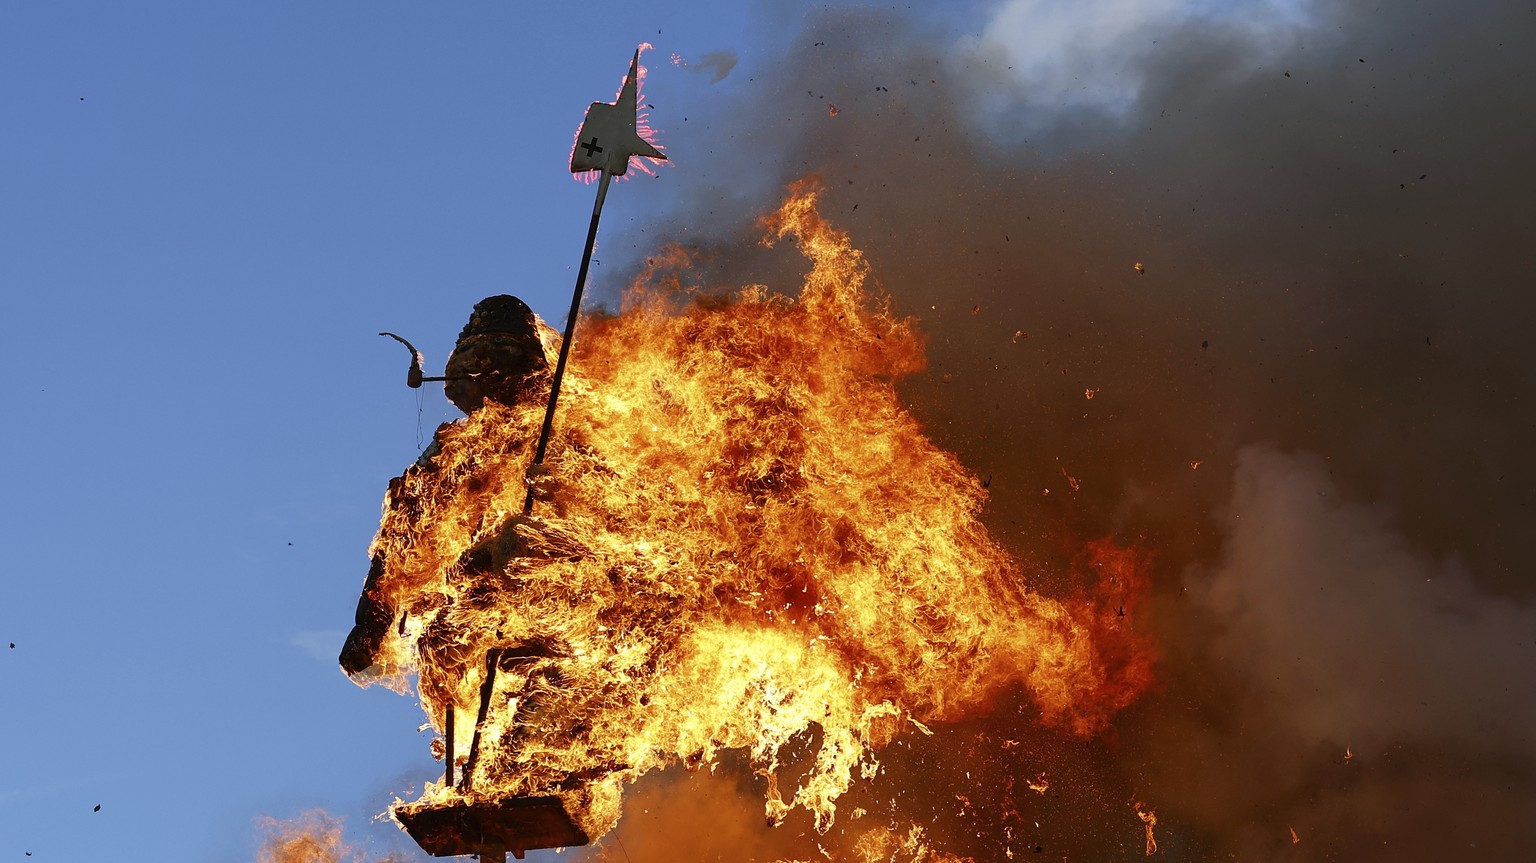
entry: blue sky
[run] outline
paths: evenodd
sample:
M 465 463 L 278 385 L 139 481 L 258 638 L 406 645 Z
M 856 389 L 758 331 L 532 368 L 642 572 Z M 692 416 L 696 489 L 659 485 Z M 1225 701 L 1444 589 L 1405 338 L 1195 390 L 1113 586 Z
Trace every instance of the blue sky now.
M 565 171 L 570 140 L 588 102 L 612 99 L 636 42 L 649 39 L 655 123 L 684 162 L 683 107 L 696 125 L 733 86 L 674 68 L 666 57 L 743 47 L 745 11 L 731 5 L 658 7 L 611 3 L 584 19 L 554 4 L 74 3 L 7 4 L 0 14 L 0 341 L 10 359 L 3 581 L 0 609 L 0 857 L 32 860 L 248 858 L 257 817 L 323 806 L 358 823 L 434 772 L 413 700 L 351 686 L 334 663 L 364 572 L 385 483 L 418 453 L 418 438 L 455 413 L 439 392 L 404 388 L 405 352 L 376 331 L 407 333 L 438 369 L 475 300 L 513 291 L 558 325 L 567 304 L 593 194 Z M 610 197 L 602 237 L 614 245 L 668 195 L 666 174 L 620 185 Z

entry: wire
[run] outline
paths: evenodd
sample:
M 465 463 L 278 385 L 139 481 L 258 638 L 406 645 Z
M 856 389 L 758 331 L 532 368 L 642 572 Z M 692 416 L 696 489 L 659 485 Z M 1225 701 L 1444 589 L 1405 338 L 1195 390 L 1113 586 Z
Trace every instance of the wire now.
M 424 391 L 419 388 L 416 392 L 417 409 L 416 426 L 416 447 L 418 451 L 424 449 L 423 424 L 424 402 Z

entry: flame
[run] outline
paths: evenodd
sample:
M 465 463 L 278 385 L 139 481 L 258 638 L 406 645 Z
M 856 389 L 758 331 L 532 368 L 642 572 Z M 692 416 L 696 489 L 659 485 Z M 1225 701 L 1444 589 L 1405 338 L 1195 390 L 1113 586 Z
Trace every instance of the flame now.
M 945 853 L 933 851 L 924 840 L 924 832 L 921 827 L 912 826 L 904 836 L 888 829 L 878 829 L 867 832 L 858 839 L 853 848 L 854 859 L 862 863 L 950 863 L 965 863 L 961 859 Z
M 974 863 L 970 858 L 962 858 L 943 852 L 934 850 L 925 840 L 925 831 L 919 826 L 913 825 L 903 834 L 891 828 L 875 828 L 860 835 L 846 854 L 834 856 L 824 848 L 820 848 L 823 859 L 835 863 L 931 863 Z M 781 861 L 777 863 L 811 863 L 811 861 Z
M 290 820 L 282 821 L 271 818 L 262 818 L 258 825 L 265 835 L 255 857 L 256 863 L 339 863 L 362 860 L 360 853 L 343 840 L 343 821 L 320 810 L 313 810 Z
M 1145 833 L 1145 856 L 1151 856 L 1156 853 L 1158 847 L 1154 834 L 1154 829 L 1157 823 L 1157 818 L 1154 810 L 1149 809 L 1143 810 L 1143 803 L 1137 802 L 1132 804 L 1137 815 L 1144 825 Z
M 1100 709 L 1113 713 L 1127 706 L 1152 684 L 1157 651 L 1151 635 L 1135 628 L 1135 622 L 1144 616 L 1151 592 L 1152 553 L 1138 544 L 1122 545 L 1107 536 L 1085 544 L 1073 562 L 1073 570 L 1079 586 L 1067 602 L 1076 617 L 1088 626 L 1095 649 L 1097 663 L 1104 675 L 1095 695 Z
M 1060 471 L 1063 477 L 1067 480 L 1070 487 L 1075 493 L 1081 490 L 1081 485 L 1080 480 L 1070 474 L 1065 467 L 1061 467 Z
M 637 64 L 636 84 L 637 92 L 636 132 L 640 138 L 663 153 L 667 148 L 659 142 L 657 130 L 651 125 L 649 105 L 644 100 L 645 83 L 649 73 L 645 64 Z M 648 175 L 656 175 L 656 165 L 671 163 L 669 162 L 659 163 L 649 158 L 631 159 L 631 166 Z M 651 43 L 643 42 L 637 48 L 642 55 L 644 51 L 655 49 Z
M 726 299 L 697 296 L 682 286 L 680 253 L 658 256 L 627 296 L 622 314 L 589 320 L 573 352 L 535 518 L 521 516 L 524 482 L 544 405 L 487 405 L 440 432 L 430 453 L 391 484 L 374 552 L 382 601 L 398 620 L 374 658 L 376 679 L 404 692 L 413 673 L 430 724 L 441 731 L 453 712 L 457 786 L 431 782 L 416 807 L 450 800 L 555 795 L 594 840 L 616 824 L 623 786 L 670 763 L 713 770 L 724 750 L 744 750 L 767 785 L 766 815 L 776 823 L 800 807 L 826 832 L 852 782 L 876 777 L 878 750 L 901 734 L 975 712 L 1005 686 L 1027 691 L 1038 720 L 1084 735 L 1095 733 L 1150 680 L 1150 662 L 1127 659 L 1129 628 L 1088 599 L 1054 600 L 1029 590 L 1030 576 L 981 526 L 984 486 L 951 455 L 934 445 L 900 404 L 894 384 L 924 366 L 923 343 L 913 324 L 865 289 L 870 267 L 847 235 L 820 219 L 817 183 L 796 183 L 780 210 L 763 221 L 768 244 L 790 238 L 812 264 L 797 299 L 749 286 Z M 1088 565 L 1130 597 L 1134 560 L 1107 544 L 1090 548 Z M 795 739 L 813 743 L 810 764 L 790 771 L 779 752 Z M 480 755 L 470 763 L 468 738 L 482 708 Z M 558 336 L 545 328 L 544 345 L 552 357 Z M 945 859 L 903 852 L 911 860 Z

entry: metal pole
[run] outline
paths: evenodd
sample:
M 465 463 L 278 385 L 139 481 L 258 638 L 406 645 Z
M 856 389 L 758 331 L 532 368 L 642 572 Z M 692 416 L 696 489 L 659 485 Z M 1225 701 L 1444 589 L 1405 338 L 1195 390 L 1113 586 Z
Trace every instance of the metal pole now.
M 597 193 L 581 262 L 579 269 L 549 398 L 535 454 L 529 470 L 542 465 L 551 433 L 562 381 L 573 339 L 576 322 L 594 248 L 601 212 L 612 175 L 604 169 L 600 174 Z M 531 513 L 534 500 L 534 488 L 530 481 L 527 490 L 523 510 L 525 516 Z

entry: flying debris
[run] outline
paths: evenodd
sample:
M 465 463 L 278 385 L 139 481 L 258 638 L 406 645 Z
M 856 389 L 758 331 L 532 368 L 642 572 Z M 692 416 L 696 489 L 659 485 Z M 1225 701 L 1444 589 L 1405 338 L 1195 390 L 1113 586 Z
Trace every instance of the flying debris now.
M 1145 832 L 1145 856 L 1151 856 L 1155 854 L 1158 847 L 1154 833 L 1155 827 L 1158 822 L 1154 809 L 1143 809 L 1144 804 L 1140 802 L 1132 802 L 1136 814 L 1143 823 Z

